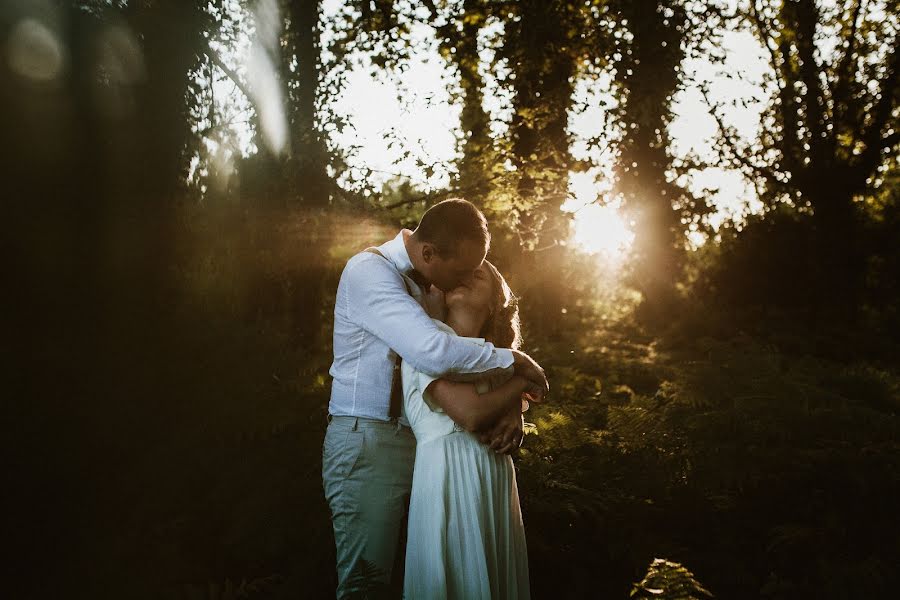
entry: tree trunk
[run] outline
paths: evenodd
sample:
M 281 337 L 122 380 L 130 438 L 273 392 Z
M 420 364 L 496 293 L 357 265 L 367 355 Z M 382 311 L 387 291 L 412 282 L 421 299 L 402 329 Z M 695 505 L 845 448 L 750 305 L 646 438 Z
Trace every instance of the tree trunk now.
M 486 20 L 483 10 L 479 10 L 480 1 L 476 0 L 465 0 L 463 10 L 462 31 L 455 41 L 455 53 L 451 54 L 459 71 L 461 86 L 463 90 L 463 104 L 460 118 L 462 131 L 465 138 L 463 144 L 463 157 L 459 166 L 459 186 L 470 199 L 476 202 L 489 192 L 491 169 L 497 156 L 490 133 L 490 115 L 482 108 L 484 82 L 479 72 L 478 35 Z
M 320 0 L 293 0 L 285 3 L 286 15 L 284 54 L 282 73 L 287 86 L 287 94 L 291 149 L 287 172 L 289 193 L 307 206 L 324 206 L 330 202 L 331 182 L 327 172 L 327 151 L 317 123 L 316 108 L 320 69 L 320 33 L 318 23 L 320 7 Z
M 624 97 L 620 112 L 624 130 L 618 168 L 618 187 L 625 199 L 625 208 L 634 217 L 636 237 L 633 250 L 635 255 L 633 282 L 643 295 L 641 313 L 649 321 L 660 321 L 665 317 L 676 297 L 675 287 L 683 261 L 683 228 L 680 215 L 672 205 L 684 192 L 667 181 L 666 172 L 670 166 L 667 129 L 671 116 L 671 100 L 680 83 L 679 67 L 683 57 L 681 46 L 686 19 L 682 8 L 673 2 L 660 2 L 655 0 L 619 3 L 620 16 L 632 39 L 620 45 L 621 60 L 617 66 L 616 76 Z M 665 17 L 663 10 L 670 10 L 673 16 Z
M 513 48 L 514 96 L 514 113 L 510 129 L 513 159 L 519 177 L 513 211 L 517 217 L 516 229 L 521 243 L 529 251 L 520 260 L 522 294 L 528 297 L 529 308 L 537 317 L 531 322 L 550 333 L 557 332 L 564 300 L 565 246 L 570 235 L 571 218 L 560 209 L 568 196 L 569 173 L 572 163 L 568 125 L 568 112 L 573 100 L 576 60 L 570 39 L 572 10 L 566 3 L 537 0 L 526 0 L 521 3 L 519 22 L 509 24 L 508 43 Z

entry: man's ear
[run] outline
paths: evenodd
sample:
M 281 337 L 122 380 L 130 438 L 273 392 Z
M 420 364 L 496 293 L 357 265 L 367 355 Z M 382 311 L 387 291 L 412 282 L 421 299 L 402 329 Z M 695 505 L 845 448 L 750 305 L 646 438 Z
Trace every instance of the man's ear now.
M 432 261 L 437 254 L 435 247 L 431 244 L 426 242 L 422 246 L 422 257 L 425 263 L 428 264 Z

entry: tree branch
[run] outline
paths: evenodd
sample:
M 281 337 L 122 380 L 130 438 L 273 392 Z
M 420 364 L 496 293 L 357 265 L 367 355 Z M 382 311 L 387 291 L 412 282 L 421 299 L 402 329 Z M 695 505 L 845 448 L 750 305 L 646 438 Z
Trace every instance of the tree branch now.
M 805 105 L 805 124 L 810 133 L 810 154 L 813 162 L 819 164 L 824 160 L 827 149 L 823 143 L 824 123 L 824 96 L 819 77 L 819 66 L 815 58 L 815 35 L 820 16 L 814 0 L 802 0 L 795 4 L 795 35 L 798 57 L 801 62 L 799 69 L 800 79 L 806 88 L 803 101 Z
M 716 109 L 716 105 L 712 102 L 709 96 L 709 92 L 706 85 L 700 85 L 699 89 L 709 109 L 711 115 L 716 122 L 719 132 L 719 137 L 729 151 L 731 160 L 750 170 L 755 177 L 762 177 L 774 187 L 781 183 L 771 168 L 764 166 L 758 165 L 751 161 L 744 149 L 738 147 L 737 143 L 729 133 L 729 127 L 725 125 L 723 118 Z M 757 194 L 760 195 L 761 190 L 759 190 L 754 180 L 754 187 L 757 187 Z
M 244 83 L 239 74 L 222 61 L 221 57 L 211 48 L 207 47 L 204 52 L 211 62 L 228 76 L 251 103 L 255 101 L 251 90 L 248 85 Z
M 849 26 L 850 30 L 843 50 L 844 52 L 834 72 L 835 81 L 831 93 L 834 108 L 833 119 L 835 137 L 840 133 L 849 102 L 849 92 L 852 76 L 850 69 L 853 62 L 853 54 L 856 48 L 856 35 L 858 30 L 860 17 L 862 13 L 863 0 L 856 0 L 850 20 Z
M 861 156 L 865 156 L 874 145 L 876 153 L 883 147 L 880 143 L 883 129 L 892 115 L 897 104 L 898 78 L 900 74 L 900 33 L 894 37 L 892 52 L 889 58 L 885 74 L 879 83 L 879 87 L 881 96 L 872 111 L 873 115 L 871 124 L 862 136 L 862 140 L 866 147 L 866 151 Z
M 452 196 L 456 194 L 464 195 L 469 192 L 479 189 L 491 182 L 499 178 L 499 175 L 495 175 L 487 179 L 474 185 L 463 187 L 453 188 L 433 193 L 429 193 L 412 198 L 400 201 L 387 205 L 379 207 L 384 210 L 391 210 L 403 206 L 425 201 L 443 198 Z
M 785 84 L 782 76 L 781 69 L 777 56 L 776 51 L 770 44 L 772 36 L 768 27 L 758 9 L 755 1 L 750 2 L 752 18 L 758 30 L 761 41 L 768 51 L 770 56 L 770 65 L 778 83 L 779 89 L 783 89 Z
M 783 128 L 780 148 L 784 161 L 792 168 L 795 162 L 794 157 L 796 147 L 798 143 L 799 121 L 799 113 L 795 100 L 791 82 L 795 80 L 790 58 L 790 48 L 784 31 L 780 32 L 779 41 L 775 43 L 775 36 L 770 25 L 761 13 L 755 0 L 750 3 L 752 18 L 758 30 L 761 42 L 765 45 L 770 55 L 770 61 L 776 80 L 780 105 L 778 113 L 782 120 Z

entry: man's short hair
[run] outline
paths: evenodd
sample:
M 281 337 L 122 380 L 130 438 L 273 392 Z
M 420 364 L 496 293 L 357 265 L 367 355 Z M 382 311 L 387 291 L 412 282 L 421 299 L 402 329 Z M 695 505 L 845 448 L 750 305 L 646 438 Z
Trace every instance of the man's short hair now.
M 490 245 L 490 235 L 486 218 L 480 210 L 470 202 L 459 198 L 452 198 L 438 203 L 427 210 L 422 217 L 415 232 L 417 237 L 421 241 L 431 243 L 436 247 L 439 254 L 450 256 L 456 256 L 460 243 L 464 241 L 474 241 L 483 245 L 486 253 Z

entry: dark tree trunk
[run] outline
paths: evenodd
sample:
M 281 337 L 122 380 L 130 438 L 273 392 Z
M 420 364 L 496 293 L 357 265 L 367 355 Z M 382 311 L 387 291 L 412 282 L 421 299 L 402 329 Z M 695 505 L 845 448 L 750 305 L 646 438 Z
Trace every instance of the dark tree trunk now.
M 526 0 L 521 3 L 519 23 L 510 24 L 509 43 L 516 51 L 514 90 L 514 114 L 511 126 L 513 156 L 519 173 L 518 193 L 529 209 L 519 211 L 520 233 L 537 248 L 554 245 L 568 238 L 570 220 L 559 209 L 567 198 L 569 177 L 568 172 L 572 165 L 570 150 L 570 137 L 567 131 L 569 109 L 572 103 L 576 60 L 570 48 L 567 7 L 566 3 Z
M 528 299 L 527 309 L 533 313 L 532 326 L 550 335 L 557 334 L 564 304 L 565 246 L 569 238 L 571 217 L 560 209 L 568 197 L 569 171 L 572 167 L 568 127 L 568 112 L 573 100 L 574 82 L 578 60 L 570 36 L 576 25 L 577 9 L 565 3 L 539 0 L 526 0 L 520 3 L 519 21 L 508 24 L 507 44 L 511 49 L 511 64 L 515 77 L 512 85 L 514 92 L 514 113 L 510 128 L 512 155 L 518 180 L 512 208 L 520 244 L 529 250 L 518 260 L 520 293 Z
M 122 280 L 130 283 L 134 302 L 151 310 L 164 310 L 170 294 L 177 239 L 175 209 L 186 191 L 192 134 L 189 116 L 190 73 L 199 66 L 205 45 L 203 30 L 207 17 L 200 2 L 180 0 L 153 1 L 131 3 L 127 9 L 130 24 L 140 43 L 147 77 L 136 91 L 137 105 L 129 156 L 131 179 L 121 182 L 124 188 L 115 190 L 130 198 L 118 205 L 125 210 L 114 212 L 119 222 L 112 238 L 125 239 L 134 248 L 133 263 L 122 275 Z M 112 248 L 110 252 L 115 253 L 123 250 Z
M 680 214 L 672 205 L 684 192 L 668 182 L 666 172 L 670 167 L 668 125 L 671 118 L 671 100 L 680 83 L 679 67 L 683 56 L 681 45 L 686 19 L 683 9 L 675 2 L 652 0 L 618 3 L 624 29 L 631 33 L 631 41 L 622 41 L 619 50 L 621 59 L 617 65 L 616 78 L 624 97 L 620 112 L 624 133 L 621 145 L 618 169 L 618 189 L 624 196 L 626 210 L 634 217 L 636 237 L 634 245 L 635 260 L 633 275 L 634 283 L 643 294 L 642 315 L 652 321 L 658 321 L 664 318 L 676 296 L 675 287 L 681 271 L 684 250 L 683 227 Z M 670 11 L 672 16 L 666 16 L 663 11 Z
M 323 206 L 328 204 L 332 187 L 327 172 L 327 153 L 324 141 L 318 127 L 316 112 L 320 69 L 320 34 L 318 22 L 320 9 L 320 0 L 296 0 L 285 3 L 286 20 L 284 52 L 282 63 L 282 77 L 286 83 L 291 146 L 286 176 L 289 194 L 307 206 Z
M 461 33 L 455 41 L 455 53 L 450 53 L 460 73 L 460 81 L 463 92 L 463 103 L 460 120 L 464 137 L 463 148 L 463 156 L 459 166 L 459 186 L 470 199 L 476 202 L 489 191 L 491 171 L 497 156 L 490 133 L 490 117 L 483 107 L 483 95 L 484 82 L 479 72 L 478 35 L 486 20 L 486 16 L 483 10 L 479 10 L 481 2 L 477 0 L 465 0 L 463 8 L 462 27 Z

